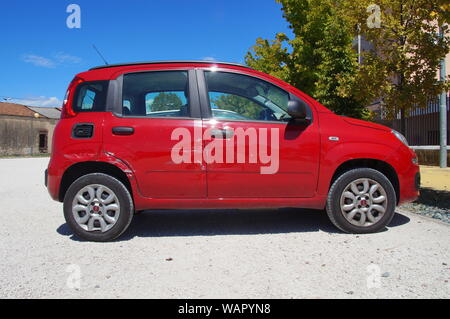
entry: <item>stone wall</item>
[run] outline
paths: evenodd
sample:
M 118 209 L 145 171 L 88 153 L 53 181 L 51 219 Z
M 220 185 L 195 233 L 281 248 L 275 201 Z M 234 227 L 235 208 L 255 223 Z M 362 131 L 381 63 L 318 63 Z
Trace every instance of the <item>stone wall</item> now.
M 13 116 L 0 115 L 0 156 L 25 156 L 36 155 L 44 153 L 50 153 L 51 151 L 53 133 L 57 120 L 27 117 Z M 47 151 L 40 149 L 39 144 L 39 135 L 47 131 Z

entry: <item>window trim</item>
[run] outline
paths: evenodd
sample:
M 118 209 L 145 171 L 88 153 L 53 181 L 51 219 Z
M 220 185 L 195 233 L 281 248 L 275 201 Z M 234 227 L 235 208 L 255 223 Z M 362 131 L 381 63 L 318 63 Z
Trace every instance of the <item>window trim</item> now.
M 181 68 L 179 69 L 173 69 L 165 70 L 167 69 L 157 70 L 142 70 L 127 72 L 121 74 L 114 80 L 115 84 L 115 90 L 113 108 L 113 115 L 120 118 L 135 119 L 149 119 L 172 120 L 190 119 L 189 120 L 201 119 L 201 114 L 199 104 L 200 104 L 199 99 L 198 92 L 197 81 L 194 70 L 189 68 Z M 125 75 L 143 73 L 153 73 L 155 72 L 187 72 L 188 76 L 189 96 L 190 104 L 189 106 L 190 116 L 186 117 L 166 117 L 150 116 L 128 115 L 123 115 L 123 84 Z
M 213 119 L 211 105 L 209 97 L 209 92 L 206 80 L 205 72 L 212 72 L 206 69 L 196 69 L 196 73 L 197 77 L 202 115 L 202 119 Z M 254 78 L 258 80 L 266 82 L 276 87 L 285 92 L 289 95 L 289 100 L 299 100 L 304 102 L 308 107 L 307 113 L 308 114 L 307 118 L 311 124 L 313 123 L 314 113 L 311 106 L 309 102 L 304 99 L 302 99 L 276 84 L 272 82 L 254 75 L 252 75 L 233 70 L 223 69 L 219 69 L 213 72 L 231 73 L 249 77 Z M 227 119 L 217 119 L 217 121 L 228 122 L 260 123 L 279 124 L 283 124 L 288 125 L 291 121 L 277 121 L 255 120 Z
M 74 112 L 77 113 L 87 113 L 106 112 L 108 108 L 107 106 L 108 104 L 108 100 L 110 84 L 108 80 L 97 80 L 95 81 L 87 81 L 79 83 L 76 88 L 74 96 L 72 100 L 72 107 Z M 99 111 L 91 109 L 79 109 L 78 106 L 78 99 L 80 94 L 81 88 L 88 85 L 92 85 L 93 84 L 103 84 L 106 91 L 105 94 L 105 100 L 103 108 Z

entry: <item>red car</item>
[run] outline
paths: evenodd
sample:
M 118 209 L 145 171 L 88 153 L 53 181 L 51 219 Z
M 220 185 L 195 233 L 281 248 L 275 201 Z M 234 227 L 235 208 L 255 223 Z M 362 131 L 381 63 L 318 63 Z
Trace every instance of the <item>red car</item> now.
M 53 199 L 64 203 L 64 214 L 68 224 L 79 237 L 94 241 L 108 241 L 119 237 L 128 227 L 135 212 L 154 209 L 280 208 L 285 207 L 325 209 L 332 222 L 343 231 L 351 233 L 377 232 L 389 224 L 393 217 L 396 205 L 417 199 L 419 193 L 420 175 L 417 158 L 401 134 L 381 125 L 336 115 L 306 94 L 276 78 L 241 65 L 215 62 L 176 61 L 139 63 L 101 66 L 77 75 L 68 88 L 61 119 L 55 129 L 51 159 L 46 174 L 46 184 Z

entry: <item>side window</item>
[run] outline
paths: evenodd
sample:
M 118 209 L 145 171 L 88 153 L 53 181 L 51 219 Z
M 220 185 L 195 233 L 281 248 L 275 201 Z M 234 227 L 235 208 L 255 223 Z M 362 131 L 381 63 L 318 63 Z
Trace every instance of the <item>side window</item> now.
M 76 98 L 75 96 L 74 111 L 77 112 L 100 112 L 105 111 L 106 105 L 107 89 L 108 85 L 108 81 L 98 81 L 94 82 L 88 82 L 80 84 L 77 88 Z
M 157 72 L 134 73 L 124 75 L 122 98 L 123 115 L 136 116 L 161 117 L 190 117 L 188 74 L 186 71 L 155 71 Z
M 205 75 L 208 91 L 211 109 L 213 118 L 219 119 L 261 121 L 288 121 L 290 117 L 287 112 L 289 98 L 289 94 L 285 91 L 265 81 L 248 76 L 233 73 L 221 72 L 213 72 L 207 71 Z

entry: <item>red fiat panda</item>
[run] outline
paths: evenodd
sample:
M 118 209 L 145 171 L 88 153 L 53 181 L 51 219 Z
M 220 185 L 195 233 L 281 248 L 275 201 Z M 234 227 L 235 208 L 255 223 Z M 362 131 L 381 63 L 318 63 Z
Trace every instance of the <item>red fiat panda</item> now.
M 91 241 L 108 241 L 119 237 L 128 227 L 136 211 L 157 209 L 274 208 L 287 207 L 325 209 L 334 225 L 343 231 L 351 233 L 378 232 L 391 222 L 397 204 L 416 199 L 419 191 L 420 177 L 417 158 L 401 134 L 381 125 L 336 115 L 299 90 L 276 78 L 241 65 L 227 63 L 177 61 L 139 63 L 101 66 L 77 75 L 68 88 L 61 119 L 55 129 L 52 155 L 46 174 L 46 184 L 53 199 L 64 203 L 64 215 L 68 224 L 78 236 Z

